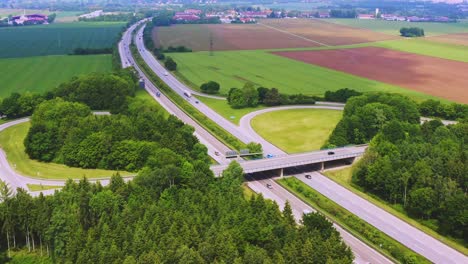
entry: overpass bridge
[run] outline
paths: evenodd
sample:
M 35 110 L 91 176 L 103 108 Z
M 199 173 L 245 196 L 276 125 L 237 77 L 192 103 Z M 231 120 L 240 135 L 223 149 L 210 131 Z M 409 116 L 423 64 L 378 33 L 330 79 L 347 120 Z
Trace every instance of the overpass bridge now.
M 322 170 L 327 162 L 346 160 L 352 160 L 357 157 L 363 155 L 368 145 L 358 145 L 360 146 L 355 146 L 310 152 L 304 153 L 279 155 L 274 157 L 256 160 L 242 161 L 240 163 L 245 173 L 256 173 L 268 171 L 280 170 L 281 177 L 283 173 L 283 169 L 294 167 L 310 165 L 319 165 Z M 222 172 L 230 165 L 227 164 L 220 165 L 214 165 L 210 167 L 217 177 L 221 176 Z

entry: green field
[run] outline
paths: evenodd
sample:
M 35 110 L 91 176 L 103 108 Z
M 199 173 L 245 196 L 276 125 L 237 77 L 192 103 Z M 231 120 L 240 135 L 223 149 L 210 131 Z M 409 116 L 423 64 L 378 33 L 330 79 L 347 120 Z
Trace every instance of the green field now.
M 326 90 L 336 90 L 347 87 L 363 92 L 374 91 L 393 92 L 407 95 L 417 100 L 421 100 L 434 97 L 429 95 L 384 83 L 363 78 L 349 74 L 277 56 L 265 51 L 259 50 L 255 51 L 235 51 L 215 52 L 213 57 L 207 52 L 179 53 L 170 54 L 178 64 L 178 72 L 197 86 L 211 80 L 221 83 L 221 94 L 226 94 L 233 87 L 241 87 L 247 82 L 251 82 L 258 86 L 264 86 L 270 88 L 278 88 L 282 93 L 293 94 L 301 93 L 309 95 L 317 95 L 322 96 Z
M 62 188 L 62 186 L 47 185 L 37 184 L 27 184 L 29 190 L 33 192 L 36 191 L 41 191 L 55 189 Z
M 416 38 L 414 39 L 407 39 L 393 40 L 373 43 L 372 45 L 375 46 L 397 50 L 407 52 L 423 55 L 436 57 L 466 62 L 468 62 L 468 49 L 466 46 L 435 42 L 425 39 Z
M 0 98 L 4 98 L 14 92 L 22 93 L 27 91 L 34 92 L 41 92 L 53 89 L 59 84 L 69 80 L 72 76 L 92 72 L 102 72 L 111 70 L 111 55 L 99 55 L 77 56 L 57 55 L 59 56 L 43 56 L 24 58 L 16 58 L 0 59 Z
M 267 108 L 266 106 L 260 105 L 254 108 L 250 107 L 239 109 L 234 109 L 228 104 L 226 100 L 221 100 L 198 96 L 197 99 L 198 99 L 211 108 L 226 119 L 238 125 L 241 118 L 245 115 L 251 112 Z
M 111 47 L 117 40 L 120 32 L 125 23 L 119 22 L 76 22 L 74 23 L 56 23 L 48 25 L 44 25 L 17 27 L 8 27 L 0 28 L 0 58 L 22 57 L 69 54 L 76 48 L 102 48 Z
M 440 35 L 444 34 L 468 32 L 468 22 L 464 21 L 456 23 L 443 23 L 421 22 L 390 21 L 378 20 L 349 19 L 348 19 L 326 19 L 330 22 L 354 27 L 367 29 L 383 33 L 394 35 L 400 35 L 399 30 L 403 27 L 419 27 L 424 29 L 426 36 Z
M 112 176 L 116 171 L 93 169 L 72 168 L 61 164 L 40 162 L 29 158 L 25 152 L 25 148 L 23 143 L 31 123 L 27 122 L 10 127 L 1 132 L 0 133 L 0 146 L 6 153 L 8 161 L 16 171 L 23 175 L 40 178 L 53 179 L 66 179 L 70 178 L 79 179 L 85 176 L 88 178 L 99 178 Z M 122 176 L 127 176 L 132 174 L 126 172 L 120 172 Z
M 291 110 L 283 110 L 265 113 L 253 118 L 251 124 L 256 132 L 268 141 L 281 149 L 289 153 L 302 152 L 320 149 L 326 141 L 338 122 L 342 116 L 342 111 L 321 109 L 295 109 Z

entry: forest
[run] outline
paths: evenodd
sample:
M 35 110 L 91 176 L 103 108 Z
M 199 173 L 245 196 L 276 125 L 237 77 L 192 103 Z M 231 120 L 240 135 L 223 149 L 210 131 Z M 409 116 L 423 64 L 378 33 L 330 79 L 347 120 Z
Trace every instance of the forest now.
M 346 104 L 343 117 L 332 133 L 326 146 L 341 146 L 349 144 L 360 144 L 370 142 L 370 146 L 355 168 L 352 178 L 353 184 L 367 192 L 371 193 L 392 204 L 401 206 L 408 215 L 419 220 L 424 224 L 441 233 L 468 242 L 468 198 L 466 194 L 468 190 L 468 145 L 468 123 L 465 117 L 465 106 L 456 104 L 444 105 L 431 99 L 418 104 L 401 95 L 383 94 L 367 94 L 351 97 Z M 428 116 L 458 117 L 460 121 L 456 125 L 445 126 L 438 119 L 420 124 L 420 111 Z
M 371 142 L 370 147 L 358 165 L 352 177 L 353 183 L 376 195 L 392 204 L 400 204 L 409 215 L 422 220 L 426 224 L 439 232 L 468 242 L 468 198 L 466 194 L 468 190 L 468 145 L 468 123 L 461 123 L 445 127 L 439 120 L 430 121 L 421 125 L 393 120 L 384 126 Z
M 34 198 L 21 189 L 14 196 L 5 184 L 0 187 L 0 220 L 2 225 L 0 243 L 3 250 L 0 262 L 6 262 L 11 251 L 22 247 L 29 251 L 35 251 L 37 255 L 49 256 L 52 263 L 196 263 L 352 263 L 353 255 L 331 223 L 318 213 L 311 213 L 303 216 L 302 225 L 297 225 L 292 214 L 291 207 L 287 204 L 282 213 L 274 202 L 264 199 L 261 195 L 245 198 L 242 189 L 243 173 L 239 163 L 233 162 L 220 178 L 214 178 L 207 162 L 198 160 L 179 168 L 171 164 L 156 164 L 146 167 L 134 180 L 127 183 L 118 175 L 113 176 L 108 186 L 104 187 L 100 184 L 92 184 L 84 178 L 78 184 L 70 180 L 64 188 L 51 196 Z

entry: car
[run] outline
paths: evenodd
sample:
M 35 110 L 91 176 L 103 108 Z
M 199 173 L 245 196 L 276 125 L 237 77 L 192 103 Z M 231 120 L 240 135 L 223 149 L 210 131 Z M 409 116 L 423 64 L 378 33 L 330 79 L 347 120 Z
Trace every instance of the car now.
M 312 178 L 310 174 L 306 174 L 305 177 L 305 178 L 310 179 Z
M 266 184 L 266 186 L 268 189 L 272 189 L 272 185 L 270 184 Z
M 221 154 L 217 151 L 214 152 L 216 156 L 219 156 Z
M 164 72 L 163 74 L 164 76 L 168 76 L 170 74 L 168 72 Z
M 272 158 L 275 156 L 271 154 L 267 154 L 266 157 L 267 158 Z
M 198 100 L 194 102 L 197 104 L 200 102 Z
M 326 154 L 330 155 L 334 155 L 335 153 L 336 152 L 330 151 Z

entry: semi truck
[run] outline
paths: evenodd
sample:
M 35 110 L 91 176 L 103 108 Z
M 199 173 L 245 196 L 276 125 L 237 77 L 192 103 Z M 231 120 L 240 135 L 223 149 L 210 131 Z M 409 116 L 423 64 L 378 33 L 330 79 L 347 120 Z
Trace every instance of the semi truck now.
M 145 88 L 145 83 L 144 79 L 140 79 L 139 82 L 139 87 L 141 88 Z

